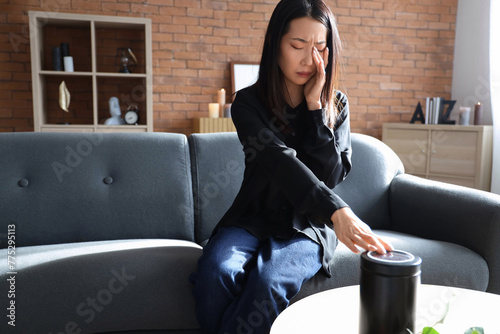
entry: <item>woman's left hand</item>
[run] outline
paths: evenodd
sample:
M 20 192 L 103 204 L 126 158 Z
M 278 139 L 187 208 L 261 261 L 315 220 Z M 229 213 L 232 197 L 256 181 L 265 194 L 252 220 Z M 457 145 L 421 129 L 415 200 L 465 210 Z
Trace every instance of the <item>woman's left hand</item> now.
M 315 110 L 323 108 L 321 101 L 321 96 L 324 85 L 326 81 L 326 69 L 328 62 L 329 51 L 328 47 L 324 49 L 323 56 L 315 46 L 312 51 L 312 58 L 316 68 L 316 72 L 314 76 L 306 83 L 304 89 L 304 93 L 308 106 L 308 110 Z
M 368 225 L 359 219 L 349 207 L 345 207 L 335 211 L 331 218 L 337 238 L 353 252 L 357 254 L 359 251 L 358 247 L 370 251 L 375 251 L 381 254 L 385 254 L 388 251 L 393 251 L 393 246 L 381 238 L 374 234 Z

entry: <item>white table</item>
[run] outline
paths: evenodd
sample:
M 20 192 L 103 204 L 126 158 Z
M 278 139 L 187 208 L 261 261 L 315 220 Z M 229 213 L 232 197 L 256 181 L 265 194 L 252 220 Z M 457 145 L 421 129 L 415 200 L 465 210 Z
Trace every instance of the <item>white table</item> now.
M 444 323 L 433 327 L 441 334 L 461 334 L 471 327 L 483 327 L 486 334 L 500 334 L 500 295 L 487 293 L 464 289 L 441 286 L 427 285 L 421 285 L 418 290 L 417 299 L 417 313 L 415 327 L 416 333 L 420 333 L 425 326 L 433 326 L 443 316 L 447 304 L 449 303 L 449 311 Z M 358 334 L 359 310 L 359 285 L 329 290 L 318 293 L 305 298 L 293 304 L 278 316 L 271 329 L 271 334 L 313 334 L 329 333 Z

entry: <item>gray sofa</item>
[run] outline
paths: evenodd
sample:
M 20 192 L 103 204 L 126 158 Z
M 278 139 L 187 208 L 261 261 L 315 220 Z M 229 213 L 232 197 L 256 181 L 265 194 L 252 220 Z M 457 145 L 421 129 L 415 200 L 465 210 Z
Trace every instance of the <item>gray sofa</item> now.
M 161 133 L 137 134 L 107 134 L 9 133 L 0 135 L 0 307 L 3 311 L 0 333 L 143 333 L 147 331 L 162 333 L 198 333 L 191 288 L 188 277 L 195 269 L 204 244 L 218 220 L 230 205 L 240 186 L 244 167 L 242 149 L 235 133 L 181 135 Z M 406 175 L 398 158 L 386 145 L 371 137 L 353 133 L 353 170 L 346 180 L 335 189 L 361 218 L 398 248 L 417 254 L 423 259 L 422 283 L 442 284 L 500 293 L 500 197 L 488 193 L 426 180 Z M 359 257 L 340 245 L 337 249 L 332 277 L 328 278 L 320 272 L 304 286 L 295 300 L 325 289 L 358 284 Z

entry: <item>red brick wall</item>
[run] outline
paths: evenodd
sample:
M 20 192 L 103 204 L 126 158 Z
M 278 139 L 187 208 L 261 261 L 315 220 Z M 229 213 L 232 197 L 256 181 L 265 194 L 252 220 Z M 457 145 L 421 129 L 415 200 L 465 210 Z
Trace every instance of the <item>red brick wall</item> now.
M 33 126 L 28 19 L 28 10 L 147 17 L 153 19 L 154 131 L 178 132 L 188 134 L 192 133 L 192 118 L 207 116 L 209 102 L 215 102 L 217 90 L 223 87 L 230 91 L 230 61 L 259 61 L 262 40 L 270 15 L 278 0 L 157 0 L 120 2 L 116 0 L 103 1 L 91 0 L 0 0 L 0 131 L 33 131 Z M 352 130 L 380 137 L 382 122 L 409 122 L 418 101 L 423 101 L 427 95 L 450 98 L 457 0 L 326 0 L 338 18 L 340 32 L 345 46 L 343 55 L 344 69 L 340 88 L 348 94 L 351 104 Z

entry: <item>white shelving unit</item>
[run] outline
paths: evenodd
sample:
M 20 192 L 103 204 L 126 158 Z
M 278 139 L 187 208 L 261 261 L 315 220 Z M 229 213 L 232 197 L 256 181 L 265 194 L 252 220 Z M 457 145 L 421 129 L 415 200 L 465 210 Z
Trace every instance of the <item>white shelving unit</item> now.
M 34 121 L 34 131 L 54 132 L 153 132 L 152 56 L 151 20 L 143 18 L 75 14 L 29 11 Z M 104 120 L 110 117 L 108 103 L 111 96 L 119 97 L 123 117 L 127 107 L 133 104 L 137 105 L 139 110 L 139 122 L 135 125 L 122 125 L 118 126 L 104 125 Z M 52 47 L 58 46 L 63 42 L 69 42 L 70 55 L 74 58 L 74 72 L 54 71 L 52 65 Z M 117 47 L 130 47 L 138 58 L 137 66 L 133 73 L 119 73 L 119 69 L 115 65 Z M 64 80 L 72 96 L 68 114 L 59 107 L 59 84 Z

